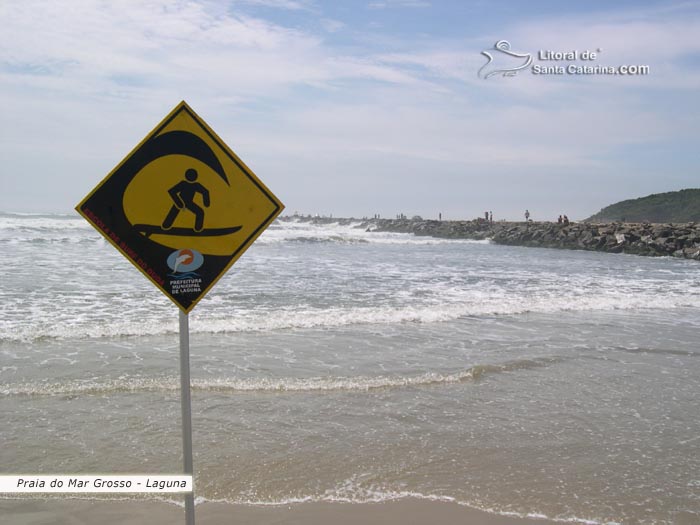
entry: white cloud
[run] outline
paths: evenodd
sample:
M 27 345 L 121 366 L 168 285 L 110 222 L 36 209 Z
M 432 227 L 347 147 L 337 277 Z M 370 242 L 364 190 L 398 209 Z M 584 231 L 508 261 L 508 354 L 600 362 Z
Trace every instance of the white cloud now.
M 6 121 L 14 123 L 0 145 L 0 154 L 22 174 L 51 165 L 71 181 L 59 188 L 76 188 L 75 201 L 95 176 L 107 173 L 179 100 L 186 99 L 246 160 L 250 154 L 251 164 L 276 167 L 294 163 L 296 172 L 331 192 L 337 179 L 326 179 L 336 162 L 356 168 L 365 164 L 391 181 L 420 180 L 427 165 L 436 179 L 476 172 L 516 178 L 524 173 L 591 172 L 601 177 L 635 161 L 620 154 L 628 146 L 665 143 L 698 135 L 698 108 L 694 98 L 681 101 L 685 111 L 672 119 L 655 107 L 654 90 L 671 97 L 700 87 L 700 75 L 686 66 L 700 50 L 696 40 L 698 21 L 685 13 L 667 12 L 662 23 L 654 23 L 643 9 L 625 17 L 622 11 L 604 21 L 595 16 L 539 18 L 513 22 L 496 35 L 472 35 L 464 39 L 433 37 L 415 41 L 385 33 L 387 46 L 358 33 L 347 21 L 327 18 L 315 2 L 256 0 L 229 4 L 178 0 L 118 3 L 92 1 L 47 3 L 30 0 L 12 5 L 0 4 L 1 93 Z M 531 74 L 483 80 L 475 75 L 485 58 L 478 53 L 503 37 L 525 51 L 603 48 L 600 63 L 650 63 L 652 76 L 636 78 L 539 78 Z M 244 7 L 253 4 L 314 18 L 317 33 L 251 15 Z M 343 29 L 343 38 L 357 38 L 354 44 L 335 48 L 330 32 Z M 427 2 L 382 2 L 387 7 L 428 7 Z M 59 183 L 49 179 L 45 193 Z M 336 177 L 350 172 L 339 168 Z
M 127 10 L 110 3 L 84 2 L 80 9 L 69 10 L 59 3 L 53 3 L 43 11 L 30 0 L 2 13 L 7 28 L 0 36 L 0 47 L 10 50 L 4 58 L 15 77 L 11 82 L 67 92 L 104 93 L 116 87 L 138 93 L 141 85 L 151 89 L 168 91 L 169 86 L 178 86 L 182 91 L 201 90 L 239 95 L 261 96 L 294 85 L 322 85 L 339 79 L 360 78 L 396 83 L 414 83 L 412 75 L 368 57 L 343 56 L 330 52 L 319 37 L 238 13 L 224 13 L 208 10 L 208 3 L 154 1 L 136 4 Z M 342 26 L 339 22 L 323 19 L 328 30 L 337 30 Z M 37 67 L 43 68 L 41 76 L 34 73 Z

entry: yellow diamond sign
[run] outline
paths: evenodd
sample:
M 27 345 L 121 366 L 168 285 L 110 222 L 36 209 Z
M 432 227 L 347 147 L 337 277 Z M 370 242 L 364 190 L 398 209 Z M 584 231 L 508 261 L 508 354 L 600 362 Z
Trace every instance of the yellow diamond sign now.
M 187 314 L 230 267 L 283 210 L 284 206 L 260 180 L 183 100 L 75 209 L 182 310 Z

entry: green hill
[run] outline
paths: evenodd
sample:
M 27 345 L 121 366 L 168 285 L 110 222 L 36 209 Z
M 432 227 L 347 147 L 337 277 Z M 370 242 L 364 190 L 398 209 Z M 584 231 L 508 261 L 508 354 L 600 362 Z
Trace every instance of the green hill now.
M 622 201 L 606 207 L 586 220 L 592 222 L 642 222 L 663 223 L 672 222 L 676 223 L 693 222 L 700 222 L 700 189 L 685 189 L 680 191 L 654 194 L 640 198 Z

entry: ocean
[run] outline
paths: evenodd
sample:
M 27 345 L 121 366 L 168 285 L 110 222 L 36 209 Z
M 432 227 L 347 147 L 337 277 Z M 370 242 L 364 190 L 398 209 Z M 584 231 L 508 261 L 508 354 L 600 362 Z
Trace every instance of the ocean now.
M 363 503 L 413 498 L 449 502 L 512 516 L 538 516 L 577 523 L 700 523 L 700 266 L 697 261 L 518 247 L 366 231 L 356 223 L 319 225 L 294 219 L 274 222 L 190 314 L 193 430 L 196 499 L 257 505 L 286 505 L 309 501 Z M 181 473 L 178 309 L 78 215 L 1 214 L 0 219 L 0 461 L 3 473 L 66 474 Z

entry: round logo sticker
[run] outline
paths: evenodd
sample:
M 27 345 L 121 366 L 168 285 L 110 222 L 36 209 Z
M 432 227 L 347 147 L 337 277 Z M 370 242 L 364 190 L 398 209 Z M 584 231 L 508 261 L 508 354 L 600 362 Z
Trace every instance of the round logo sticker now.
M 196 250 L 187 248 L 173 251 L 167 259 L 167 263 L 174 273 L 185 273 L 192 272 L 200 268 L 204 262 L 204 258 L 202 254 Z

